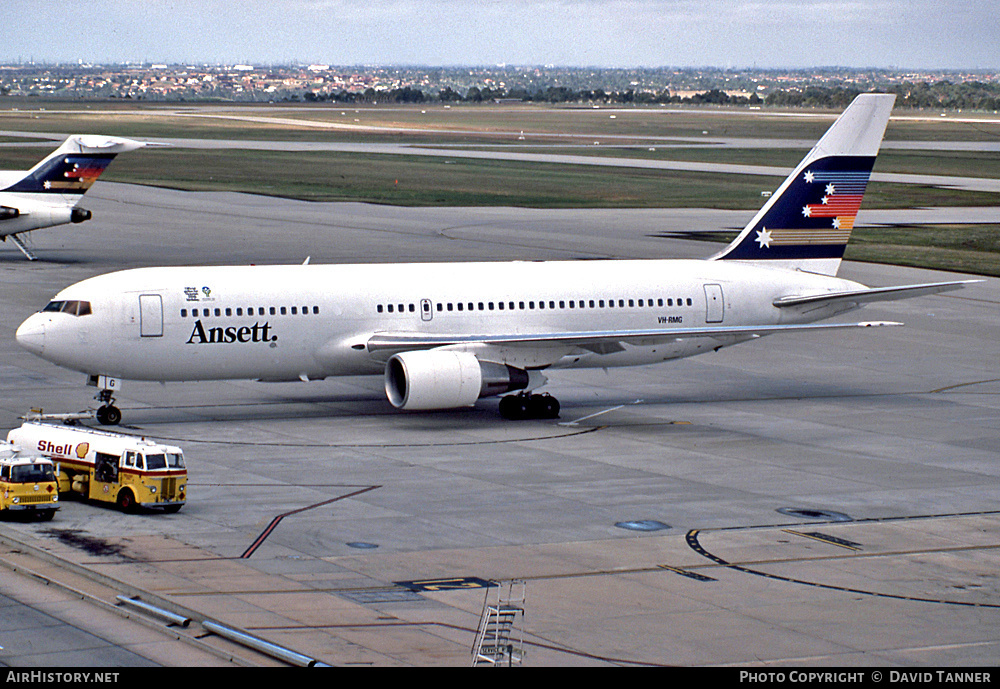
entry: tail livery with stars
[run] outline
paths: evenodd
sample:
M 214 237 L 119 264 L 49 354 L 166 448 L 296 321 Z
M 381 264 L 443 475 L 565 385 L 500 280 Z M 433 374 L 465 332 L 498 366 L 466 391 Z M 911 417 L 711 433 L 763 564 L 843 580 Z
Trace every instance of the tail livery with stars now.
M 119 153 L 142 147 L 143 143 L 117 138 L 83 135 L 75 135 L 70 137 L 55 151 L 26 172 L 0 172 L 0 239 L 5 240 L 9 237 L 30 261 L 36 258 L 18 235 L 33 230 L 69 223 L 78 223 L 91 219 L 91 212 L 77 206 L 83 196 L 115 157 Z
M 437 410 L 474 405 L 480 398 L 503 395 L 498 409 L 505 418 L 555 418 L 561 406 L 553 396 L 536 392 L 558 368 L 646 365 L 692 355 L 778 333 L 898 325 L 884 322 L 817 323 L 870 302 L 933 294 L 962 287 L 967 281 L 870 288 L 836 276 L 894 101 L 891 95 L 868 94 L 857 97 L 729 247 L 707 260 L 632 260 L 421 264 L 164 267 L 134 269 L 97 276 L 68 287 L 19 327 L 15 336 L 22 346 L 57 365 L 85 373 L 98 388 L 96 417 L 104 424 L 122 419 L 113 397 L 123 380 L 184 381 L 239 379 L 306 381 L 341 375 L 381 374 L 389 403 L 402 410 Z

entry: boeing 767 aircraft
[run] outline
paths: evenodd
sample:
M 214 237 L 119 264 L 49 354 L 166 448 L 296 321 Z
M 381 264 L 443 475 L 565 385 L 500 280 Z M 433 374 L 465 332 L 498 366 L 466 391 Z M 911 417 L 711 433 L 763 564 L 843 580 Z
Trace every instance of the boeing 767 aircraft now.
M 887 323 L 815 323 L 871 302 L 931 294 L 962 287 L 967 281 L 873 288 L 836 277 L 894 101 L 893 95 L 867 94 L 858 96 L 729 246 L 708 260 L 630 260 L 424 264 L 155 267 L 108 273 L 69 286 L 18 328 L 16 338 L 23 347 L 58 365 L 85 373 L 99 387 L 97 420 L 108 425 L 121 421 L 113 397 L 122 380 L 197 381 L 226 379 L 311 380 L 340 375 L 382 374 L 389 403 L 402 410 L 448 409 L 472 405 L 480 398 L 515 392 L 499 401 L 505 418 L 554 418 L 560 405 L 552 396 L 532 393 L 546 382 L 546 374 L 560 368 L 646 365 L 698 354 L 775 333 L 873 326 Z
M 18 235 L 38 229 L 69 223 L 78 223 L 91 219 L 91 212 L 77 206 L 83 196 L 103 172 L 117 154 L 142 147 L 147 144 L 126 139 L 90 135 L 73 135 L 68 138 L 53 152 L 28 171 L 0 171 L 0 240 L 10 239 L 29 260 L 36 260 L 36 256 L 31 252 Z

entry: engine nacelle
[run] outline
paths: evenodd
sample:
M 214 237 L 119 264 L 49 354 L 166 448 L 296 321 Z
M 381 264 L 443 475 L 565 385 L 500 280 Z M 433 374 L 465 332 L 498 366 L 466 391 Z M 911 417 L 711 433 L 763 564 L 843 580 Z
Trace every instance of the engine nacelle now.
M 528 388 L 531 384 L 538 385 L 545 380 L 540 374 L 493 362 L 481 362 L 472 353 L 443 350 L 402 352 L 391 357 L 385 365 L 385 390 L 390 403 L 396 408 L 408 410 L 448 409 L 472 405 L 480 398 Z
M 5 207 L 0 218 L 3 222 L 0 228 L 5 235 L 23 232 L 36 229 L 70 223 L 72 212 L 70 208 L 47 205 L 25 203 L 20 209 Z

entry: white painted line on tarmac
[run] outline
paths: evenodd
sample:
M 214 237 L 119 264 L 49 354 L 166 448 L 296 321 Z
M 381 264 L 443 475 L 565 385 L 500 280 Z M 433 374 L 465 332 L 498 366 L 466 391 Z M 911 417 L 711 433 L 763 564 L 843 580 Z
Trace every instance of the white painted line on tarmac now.
M 591 414 L 580 418 L 574 421 L 566 422 L 561 422 L 557 425 L 566 426 L 577 426 L 580 422 L 608 413 L 625 407 L 629 405 L 639 404 L 643 402 L 643 400 L 639 399 L 633 402 L 619 405 Z

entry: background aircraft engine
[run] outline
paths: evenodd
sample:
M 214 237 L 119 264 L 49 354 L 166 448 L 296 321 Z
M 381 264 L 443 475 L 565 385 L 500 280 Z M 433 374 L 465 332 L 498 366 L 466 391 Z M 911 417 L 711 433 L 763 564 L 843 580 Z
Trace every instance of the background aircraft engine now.
M 447 409 L 473 405 L 478 398 L 527 388 L 530 376 L 526 371 L 505 365 L 491 362 L 480 362 L 473 354 L 466 352 L 431 350 L 405 352 L 392 356 L 387 362 L 385 372 L 385 388 L 388 399 L 396 408 L 410 410 Z
M 72 223 L 78 223 L 86 221 L 92 218 L 92 212 L 88 210 L 77 207 L 74 207 L 71 212 L 70 219 Z

